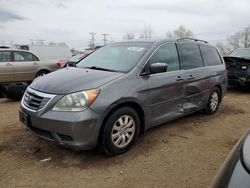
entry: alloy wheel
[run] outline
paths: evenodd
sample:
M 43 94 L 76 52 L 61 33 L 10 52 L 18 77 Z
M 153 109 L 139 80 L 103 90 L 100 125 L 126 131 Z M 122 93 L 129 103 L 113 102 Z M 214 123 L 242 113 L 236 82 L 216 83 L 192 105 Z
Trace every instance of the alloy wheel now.
M 217 91 L 214 91 L 211 96 L 210 103 L 210 107 L 212 111 L 216 111 L 217 108 L 219 103 L 219 95 Z
M 127 146 L 132 140 L 134 136 L 136 127 L 134 118 L 128 115 L 122 115 L 114 124 L 111 133 L 111 139 L 114 145 L 119 148 L 123 148 Z

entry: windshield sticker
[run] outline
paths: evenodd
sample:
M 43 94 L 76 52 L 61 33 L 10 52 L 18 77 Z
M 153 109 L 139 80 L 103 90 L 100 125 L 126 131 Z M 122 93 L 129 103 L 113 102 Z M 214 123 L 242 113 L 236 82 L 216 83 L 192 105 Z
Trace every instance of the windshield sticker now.
M 140 47 L 128 47 L 127 50 L 136 51 L 140 52 L 144 50 L 144 48 Z

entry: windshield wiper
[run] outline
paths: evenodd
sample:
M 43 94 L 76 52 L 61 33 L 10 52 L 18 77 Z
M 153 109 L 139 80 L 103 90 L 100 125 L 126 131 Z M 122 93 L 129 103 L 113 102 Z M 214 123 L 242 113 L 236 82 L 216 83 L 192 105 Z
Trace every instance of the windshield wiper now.
M 93 66 L 89 67 L 83 67 L 85 68 L 97 70 L 100 70 L 113 72 L 117 72 L 117 71 L 104 68 Z

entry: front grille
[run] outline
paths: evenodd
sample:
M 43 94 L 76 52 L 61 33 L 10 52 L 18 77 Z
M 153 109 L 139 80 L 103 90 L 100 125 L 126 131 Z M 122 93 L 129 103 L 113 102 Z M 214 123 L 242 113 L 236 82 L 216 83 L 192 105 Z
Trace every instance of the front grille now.
M 229 76 L 242 77 L 246 77 L 247 75 L 247 71 L 245 70 L 238 70 L 228 69 L 228 74 Z
M 44 94 L 40 92 L 37 92 L 33 90 L 29 89 L 27 89 L 23 97 L 23 102 L 25 106 L 32 110 L 34 110 L 36 111 L 41 109 L 45 107 L 47 104 L 52 98 L 51 96 L 50 98 L 48 94 Z
M 228 75 L 232 77 L 246 77 L 247 75 L 247 69 L 242 69 L 242 66 L 246 66 L 248 65 L 244 65 L 239 63 L 227 62 L 226 65 L 226 67 L 228 71 Z

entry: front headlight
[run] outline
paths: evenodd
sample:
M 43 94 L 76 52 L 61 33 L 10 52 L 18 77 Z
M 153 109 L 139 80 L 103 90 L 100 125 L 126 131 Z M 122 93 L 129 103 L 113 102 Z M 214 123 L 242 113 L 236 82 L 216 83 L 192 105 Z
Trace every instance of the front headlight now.
M 90 90 L 69 94 L 65 96 L 61 99 L 57 103 L 53 108 L 52 110 L 57 111 L 82 111 L 84 110 L 94 102 L 100 91 L 99 89 L 92 89 L 94 90 Z

